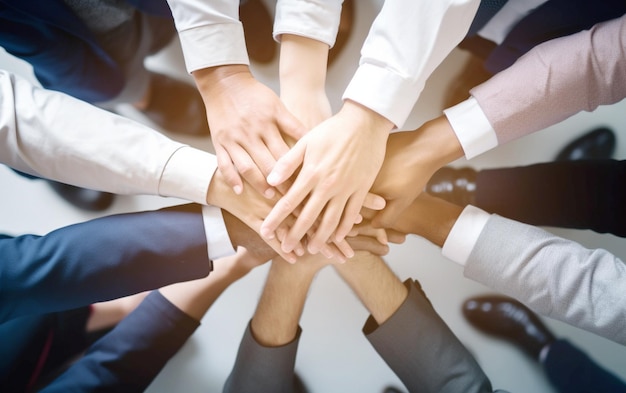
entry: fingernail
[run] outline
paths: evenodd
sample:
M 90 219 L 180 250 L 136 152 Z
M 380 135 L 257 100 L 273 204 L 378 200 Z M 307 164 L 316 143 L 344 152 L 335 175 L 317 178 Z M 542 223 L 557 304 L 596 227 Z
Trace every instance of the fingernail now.
M 261 228 L 260 233 L 263 238 L 271 240 L 275 238 L 274 237 L 273 231 L 271 231 L 265 228 Z
M 308 248 L 309 253 L 314 254 L 316 254 L 321 251 L 315 246 L 311 245 L 309 245 Z
M 291 253 L 293 251 L 293 247 L 291 245 L 283 243 L 281 246 L 281 249 L 286 253 Z
M 233 192 L 234 190 L 235 194 L 240 195 L 242 192 L 242 186 L 238 185 L 233 187 Z
M 305 252 L 304 253 L 304 249 L 300 246 L 298 247 L 293 251 L 295 252 L 297 256 L 303 256 Z
M 336 255 L 327 247 L 323 247 L 321 250 L 322 255 L 328 259 L 330 259 L 334 257 Z
M 273 198 L 275 196 L 275 192 L 273 188 L 269 188 L 264 192 L 264 196 L 269 199 Z

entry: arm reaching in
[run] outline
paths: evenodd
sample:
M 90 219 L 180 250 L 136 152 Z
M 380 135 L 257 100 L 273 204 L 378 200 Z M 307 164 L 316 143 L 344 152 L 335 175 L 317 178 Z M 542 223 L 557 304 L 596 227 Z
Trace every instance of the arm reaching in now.
M 371 191 L 383 197 L 387 202 L 386 206 L 373 220 L 374 225 L 385 227 L 390 227 L 421 192 L 434 172 L 443 166 L 463 156 L 463 151 L 455 134 L 445 116 L 441 116 L 431 121 L 427 122 L 415 131 L 400 132 L 392 134 L 389 138 L 385 160 Z

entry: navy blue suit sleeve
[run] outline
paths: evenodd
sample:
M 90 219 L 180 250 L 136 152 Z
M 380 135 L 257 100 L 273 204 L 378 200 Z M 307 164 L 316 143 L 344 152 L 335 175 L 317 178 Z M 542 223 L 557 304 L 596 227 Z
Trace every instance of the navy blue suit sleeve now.
M 85 355 L 62 375 L 41 391 L 47 393 L 58 392 L 62 393 L 73 392 L 89 393 L 100 392 L 141 392 L 145 390 L 166 364 L 178 351 L 199 325 L 199 322 L 188 316 L 163 297 L 159 292 L 155 291 L 150 294 L 135 310 L 124 319 L 110 332 L 94 344 Z
M 118 95 L 122 89 L 125 82 L 122 70 L 99 45 L 84 25 L 67 7 L 62 1 L 32 1 L 0 0 L 0 45 L 9 53 L 30 63 L 38 80 L 44 88 L 62 92 L 91 103 L 107 101 Z
M 143 291 L 157 288 L 173 283 L 205 277 L 211 271 L 211 262 L 208 258 L 207 242 L 200 207 L 195 205 L 185 205 L 156 211 L 109 216 L 59 229 L 44 236 L 27 235 L 14 238 L 0 238 L 0 323 L 22 315 L 59 311 L 125 296 Z

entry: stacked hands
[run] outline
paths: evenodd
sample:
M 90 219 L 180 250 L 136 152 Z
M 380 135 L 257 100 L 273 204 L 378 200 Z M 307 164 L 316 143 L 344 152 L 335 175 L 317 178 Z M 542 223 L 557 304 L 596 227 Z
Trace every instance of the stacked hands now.
M 387 242 L 402 243 L 405 235 L 394 230 L 400 216 L 418 196 L 433 173 L 439 168 L 463 153 L 457 148 L 446 152 L 444 137 L 455 136 L 443 117 L 427 123 L 416 131 L 389 134 L 394 124 L 374 112 L 348 100 L 336 115 L 331 116 L 330 104 L 324 90 L 323 78 L 310 77 L 303 82 L 282 83 L 288 77 L 283 70 L 290 67 L 281 63 L 281 97 L 253 78 L 247 66 L 225 66 L 206 69 L 194 74 L 205 99 L 208 116 L 219 167 L 211 187 L 222 189 L 214 194 L 227 199 L 217 204 L 239 217 L 268 243 L 278 254 L 292 264 L 307 252 L 343 261 L 354 256 L 354 250 L 365 249 L 382 256 L 388 251 Z M 290 46 L 284 41 L 282 47 Z M 225 113 L 233 116 L 218 116 Z M 436 151 L 432 146 L 441 146 Z

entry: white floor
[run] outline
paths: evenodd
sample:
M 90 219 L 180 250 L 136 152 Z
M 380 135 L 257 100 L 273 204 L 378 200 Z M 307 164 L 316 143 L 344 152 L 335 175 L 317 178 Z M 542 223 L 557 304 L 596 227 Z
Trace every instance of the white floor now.
M 319 275 L 312 289 L 301 323 L 303 330 L 296 368 L 312 393 L 345 392 L 378 393 L 387 385 L 403 386 L 364 339 L 360 328 L 368 315 L 355 297 L 330 269 L 326 269 Z M 386 259 L 401 278 L 414 277 L 421 281 L 433 304 L 453 330 L 475 355 L 495 387 L 518 393 L 554 393 L 539 366 L 509 344 L 494 340 L 473 330 L 461 317 L 460 305 L 468 296 L 490 292 L 488 288 L 464 278 L 459 267 L 442 257 L 439 249 L 413 236 L 405 244 L 394 247 Z M 206 316 L 201 327 L 148 389 L 152 393 L 187 392 L 219 392 L 232 365 L 243 329 L 251 316 L 267 270 L 266 266 L 259 268 L 227 290 Z M 16 235 L 26 233 L 44 234 L 58 227 L 87 220 L 101 215 L 79 211 L 58 198 L 44 182 L 24 180 L 5 167 L 0 167 L 0 232 Z M 572 138 L 598 125 L 609 125 L 619 134 L 616 158 L 626 158 L 625 118 L 626 100 L 618 104 L 578 115 L 549 129 L 509 144 L 466 163 L 462 160 L 454 165 L 469 165 L 478 168 L 520 165 L 549 161 L 561 147 Z M 355 68 L 360 46 L 379 5 L 379 0 L 357 1 L 357 24 L 346 50 L 328 72 L 328 92 L 336 109 L 339 104 L 341 94 Z M 545 319 L 557 336 L 570 339 L 600 363 L 626 380 L 626 348 L 594 335 L 556 321 Z M 412 129 L 440 113 L 442 96 L 450 76 L 466 55 L 461 52 L 454 52 L 431 78 L 405 129 Z M 559 235 L 573 239 L 593 248 L 606 248 L 622 258 L 626 257 L 626 243 L 621 238 L 584 231 L 553 229 Z M 147 196 L 117 197 L 114 206 L 102 214 L 106 214 L 151 209 L 180 202 Z M 178 45 L 174 44 L 164 53 L 148 61 L 149 66 L 182 78 L 190 78 L 185 73 Z M 277 62 L 261 67 L 253 64 L 253 71 L 259 79 L 276 89 Z M 28 66 L 0 51 L 0 67 L 33 78 Z M 211 150 L 209 140 L 188 138 L 186 142 Z

